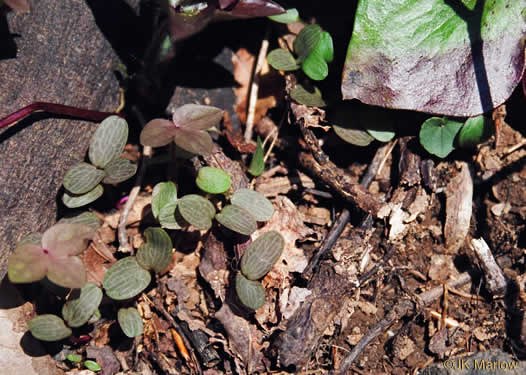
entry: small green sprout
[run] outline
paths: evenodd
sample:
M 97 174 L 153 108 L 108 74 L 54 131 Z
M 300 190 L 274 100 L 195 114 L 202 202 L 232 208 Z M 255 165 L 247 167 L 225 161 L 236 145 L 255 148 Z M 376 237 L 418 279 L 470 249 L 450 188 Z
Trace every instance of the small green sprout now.
M 82 360 L 82 356 L 81 356 L 77 354 L 68 354 L 65 358 L 71 362 L 76 363 L 80 363 Z
M 102 370 L 102 367 L 96 362 L 92 360 L 86 360 L 84 363 L 84 367 L 85 367 L 89 370 L 96 372 Z
M 230 176 L 226 172 L 221 169 L 210 167 L 203 167 L 199 169 L 197 178 L 196 179 L 196 184 L 199 188 L 205 192 L 212 194 L 218 194 L 226 192 L 230 188 L 231 182 Z
M 277 49 L 270 52 L 267 58 L 270 65 L 277 70 L 289 71 L 293 71 L 301 68 L 308 77 L 317 81 L 325 79 L 328 74 L 328 63 L 332 62 L 334 55 L 332 38 L 328 32 L 324 31 L 317 25 L 308 25 L 300 31 L 293 44 L 294 51 L 298 58 L 295 58 L 288 50 L 282 49 Z
M 265 164 L 264 157 L 264 152 L 261 139 L 258 135 L 257 140 L 256 148 L 251 161 L 248 171 L 251 174 L 255 177 L 257 177 L 261 175 L 264 169 Z

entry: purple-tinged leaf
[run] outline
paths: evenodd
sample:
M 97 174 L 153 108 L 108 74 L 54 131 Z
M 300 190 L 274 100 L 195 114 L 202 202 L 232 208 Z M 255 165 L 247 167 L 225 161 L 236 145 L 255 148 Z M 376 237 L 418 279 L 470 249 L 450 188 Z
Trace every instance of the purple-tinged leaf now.
M 8 270 L 8 277 L 11 282 L 16 283 L 27 283 L 41 280 L 47 274 L 49 263 L 49 257 L 45 254 L 45 250 L 40 245 L 36 245 L 32 243 L 25 243 L 18 246 L 13 254 L 9 257 Z
M 190 14 L 177 12 L 172 6 L 169 10 L 170 34 L 174 41 L 181 40 L 199 32 L 205 28 L 214 16 L 215 7 L 209 6 L 207 8 L 200 11 L 195 14 Z
M 212 138 L 206 131 L 189 129 L 178 128 L 175 137 L 175 143 L 181 148 L 186 151 L 199 155 L 206 156 L 212 153 L 214 148 L 214 144 Z
M 91 227 L 86 225 L 76 224 L 56 224 L 48 229 L 44 234 L 42 240 L 42 247 L 50 251 L 50 254 L 55 257 L 58 257 L 62 255 L 77 255 L 83 252 L 96 231 Z
M 105 175 L 104 171 L 88 163 L 81 162 L 70 168 L 65 174 L 63 183 L 65 189 L 74 194 L 84 194 L 90 191 L 94 188 L 101 182 Z
M 161 147 L 167 145 L 172 142 L 176 131 L 176 126 L 172 121 L 163 119 L 154 119 L 147 123 L 141 132 L 140 137 L 140 143 L 145 146 L 156 147 Z
M 137 170 L 137 165 L 133 163 L 129 160 L 124 158 L 119 157 L 111 161 L 105 168 L 106 176 L 103 180 L 103 183 L 110 184 L 117 184 L 126 180 L 133 176 Z
M 177 128 L 184 128 L 196 130 L 206 130 L 218 124 L 223 117 L 224 111 L 218 108 L 210 106 L 194 104 L 186 104 L 176 109 L 173 114 L 173 122 Z
M 234 16 L 241 17 L 260 17 L 276 15 L 281 14 L 286 12 L 285 9 L 278 4 L 272 1 L 268 0 L 240 0 L 237 4 L 229 13 Z
M 238 0 L 220 0 L 218 1 L 219 5 L 219 9 L 224 10 L 229 7 L 235 4 Z
M 58 257 L 52 257 L 49 266 L 47 276 L 50 281 L 60 286 L 68 288 L 81 288 L 85 285 L 87 280 L 85 267 L 81 259 L 76 256 L 60 256 Z

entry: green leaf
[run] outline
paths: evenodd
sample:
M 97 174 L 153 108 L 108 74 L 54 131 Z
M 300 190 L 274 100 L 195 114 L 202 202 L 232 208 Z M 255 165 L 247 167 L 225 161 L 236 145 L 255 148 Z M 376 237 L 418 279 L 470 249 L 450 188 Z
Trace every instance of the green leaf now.
M 523 15 L 524 1 L 498 0 L 487 1 L 469 0 L 429 0 L 424 3 L 417 0 L 359 0 L 343 74 L 342 91 L 344 99 L 357 99 L 364 103 L 387 107 L 454 116 L 468 117 L 487 112 L 506 101 L 520 81 L 524 65 L 522 38 L 526 32 L 526 19 Z
M 177 201 L 177 187 L 173 182 L 169 181 L 170 182 L 161 182 L 154 186 L 152 193 L 152 211 L 155 218 L 158 218 L 161 210 L 163 207 L 169 204 L 174 204 L 173 211 L 175 211 L 175 205 Z
M 197 186 L 202 190 L 208 193 L 214 194 L 218 194 L 226 192 L 229 188 L 231 184 L 231 180 L 229 175 L 221 169 L 210 167 L 203 167 L 199 169 L 198 174 L 196 181 Z
M 426 151 L 441 158 L 445 158 L 450 152 L 454 150 L 454 141 L 457 134 L 462 126 L 462 123 L 445 119 L 447 118 L 432 117 L 425 121 L 422 125 L 420 132 L 420 142 Z
M 334 55 L 333 43 L 331 35 L 327 32 L 323 30 L 320 41 L 316 47 L 313 52 L 319 54 L 325 61 L 329 63 L 333 61 Z
M 296 84 L 296 86 L 291 90 L 290 94 L 291 98 L 301 104 L 313 107 L 325 107 L 326 103 L 323 99 L 320 91 L 317 87 L 313 87 L 313 91 L 308 91 L 304 86 L 300 84 Z
M 77 354 L 68 354 L 66 357 L 66 359 L 74 363 L 80 363 L 82 360 L 82 356 L 81 356 Z
M 256 220 L 249 211 L 239 206 L 235 205 L 228 205 L 223 208 L 221 212 L 216 215 L 216 220 L 221 224 L 227 228 L 235 232 L 245 235 L 249 235 L 253 233 L 257 228 L 257 224 Z
M 130 256 L 119 260 L 106 271 L 103 282 L 103 286 L 108 296 L 115 300 L 124 300 L 134 297 L 143 291 L 151 282 L 151 276 L 150 272 L 141 267 L 138 263 L 135 257 Z
M 286 13 L 272 16 L 268 16 L 268 18 L 275 22 L 288 24 L 287 23 L 297 22 L 300 21 L 299 14 L 296 8 L 291 8 L 286 10 Z
M 57 224 L 61 223 L 66 224 L 79 224 L 86 225 L 95 229 L 98 229 L 101 225 L 101 221 L 93 212 L 86 211 L 78 215 L 70 217 L 65 217 L 60 219 Z
M 63 182 L 65 189 L 74 194 L 83 194 L 90 191 L 101 182 L 105 175 L 104 171 L 97 168 L 90 164 L 82 162 L 74 166 L 67 171 L 64 177 L 64 182 Z
M 298 56 L 299 61 L 302 62 L 306 59 L 317 46 L 322 38 L 322 31 L 320 26 L 314 24 L 306 26 L 302 29 L 294 41 L 293 46 L 295 52 Z
M 395 136 L 393 115 L 392 111 L 377 107 L 367 106 L 361 110 L 359 120 L 362 127 L 372 136 L 377 140 L 381 142 L 388 142 Z
M 173 202 L 175 203 L 170 203 L 163 206 L 160 211 L 158 219 L 162 227 L 166 229 L 171 229 L 175 230 L 182 229 L 187 223 L 181 216 L 180 211 L 176 210 L 177 206 L 177 202 Z
M 236 280 L 235 289 L 240 301 L 247 307 L 251 309 L 256 310 L 263 306 L 265 302 L 265 291 L 263 287 L 260 282 L 256 281 L 249 280 L 240 273 L 236 274 Z
M 66 207 L 71 208 L 77 208 L 89 204 L 98 199 L 102 195 L 104 190 L 101 184 L 99 184 L 92 190 L 82 195 L 71 195 L 65 191 L 62 200 Z
M 152 269 L 156 272 L 162 272 L 171 262 L 173 245 L 170 237 L 162 228 L 147 228 L 144 233 L 146 237 L 146 242 L 139 249 L 137 253 L 137 262 L 144 268 L 149 270 Z
M 103 296 L 102 290 L 93 283 L 88 283 L 80 290 L 80 294 L 78 298 L 67 301 L 62 308 L 62 315 L 70 327 L 79 327 L 88 322 L 99 306 Z
M 192 225 L 201 230 L 208 230 L 212 225 L 212 219 L 215 214 L 215 209 L 212 203 L 208 200 L 199 195 L 191 194 L 183 197 L 179 200 L 178 209 L 184 219 Z
M 128 126 L 126 121 L 122 118 L 118 116 L 109 116 L 101 123 L 95 132 L 91 140 L 88 153 L 90 161 L 97 167 L 103 169 L 113 160 L 119 157 L 125 146 L 128 138 Z
M 264 170 L 265 163 L 264 160 L 264 152 L 261 139 L 258 135 L 257 140 L 257 142 L 255 151 L 252 157 L 252 158 L 248 171 L 251 174 L 256 177 L 261 175 L 261 174 Z
M 87 360 L 84 362 L 84 366 L 89 370 L 96 372 L 102 370 L 102 367 L 96 362 L 92 360 Z
M 324 59 L 319 52 L 314 51 L 302 62 L 302 69 L 307 76 L 312 79 L 318 81 L 325 79 L 328 75 L 328 64 Z
M 265 276 L 279 259 L 283 250 L 285 243 L 281 234 L 275 231 L 269 231 L 260 236 L 253 242 L 250 245 L 243 255 L 241 262 L 241 271 L 245 277 L 251 280 L 258 280 Z
M 235 205 L 243 208 L 250 212 L 253 217 L 258 221 L 262 222 L 270 220 L 274 212 L 274 208 L 271 202 L 264 196 L 262 194 L 250 189 L 238 189 L 233 195 L 231 199 L 231 203 Z
M 300 66 L 296 63 L 294 56 L 287 50 L 280 48 L 272 51 L 268 54 L 267 59 L 268 63 L 276 70 L 289 71 L 293 71 L 299 69 Z
M 457 143 L 459 147 L 465 148 L 469 148 L 474 147 L 478 144 L 482 142 L 490 133 L 492 128 L 492 124 L 490 119 L 482 115 L 478 116 L 467 119 L 459 133 L 457 139 Z
M 96 322 L 101 319 L 101 313 L 99 309 L 96 309 L 92 316 L 89 318 L 88 323 L 91 324 L 95 323 Z
M 333 128 L 336 134 L 342 139 L 347 142 L 357 146 L 366 146 L 370 144 L 374 139 L 369 133 L 361 129 L 354 128 L 348 127 L 344 127 L 333 125 Z
M 143 322 L 141 317 L 136 308 L 131 307 L 129 308 L 123 308 L 119 309 L 118 314 L 118 320 L 119 324 L 125 335 L 131 338 L 139 336 L 143 333 Z
M 135 175 L 138 166 L 127 159 L 118 157 L 107 164 L 104 170 L 107 176 L 103 179 L 103 183 L 108 184 L 117 184 L 122 182 L 126 180 Z
M 29 329 L 32 335 L 39 340 L 52 342 L 61 340 L 71 336 L 72 330 L 66 326 L 63 320 L 59 317 L 55 315 L 51 314 L 46 314 L 37 316 L 29 321 Z

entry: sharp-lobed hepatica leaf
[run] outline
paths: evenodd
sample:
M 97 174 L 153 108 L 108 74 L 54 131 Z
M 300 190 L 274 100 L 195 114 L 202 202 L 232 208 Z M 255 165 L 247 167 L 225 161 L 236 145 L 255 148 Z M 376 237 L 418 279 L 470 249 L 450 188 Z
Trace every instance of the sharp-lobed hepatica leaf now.
M 214 194 L 218 194 L 226 192 L 230 188 L 231 182 L 230 176 L 223 170 L 221 169 L 210 167 L 203 167 L 199 169 L 198 174 L 196 181 L 197 186 L 202 190 L 208 193 Z
M 24 283 L 37 281 L 47 276 L 49 280 L 58 285 L 67 288 L 80 288 L 86 283 L 86 273 L 82 261 L 76 256 L 85 250 L 94 233 L 94 229 L 86 225 L 74 224 L 55 224 L 44 233 L 40 244 L 26 243 L 19 245 L 9 259 L 8 276 L 11 282 L 18 283 Z
M 119 324 L 125 335 L 131 338 L 139 336 L 143 333 L 143 322 L 141 317 L 136 308 L 131 307 L 129 308 L 123 308 L 119 309 L 118 314 L 118 320 Z
M 233 195 L 231 199 L 232 204 L 236 205 L 245 209 L 258 221 L 268 221 L 272 216 L 274 212 L 274 208 L 271 202 L 264 196 L 262 194 L 250 189 L 243 188 L 236 191 Z
M 264 158 L 264 152 L 261 140 L 261 139 L 258 135 L 257 141 L 256 148 L 254 153 L 248 170 L 249 173 L 256 177 L 260 175 L 261 175 L 264 170 L 265 163 Z
M 71 336 L 72 330 L 66 326 L 63 320 L 59 317 L 55 315 L 51 314 L 46 314 L 37 316 L 29 321 L 29 329 L 33 336 L 39 340 L 52 342 L 61 340 Z
M 284 24 L 300 21 L 299 14 L 296 8 L 291 8 L 286 10 L 286 13 L 281 14 L 267 17 L 273 21 L 280 23 L 286 23 Z
M 74 166 L 67 171 L 64 177 L 64 185 L 65 189 L 74 194 L 83 194 L 92 190 L 101 182 L 105 175 L 104 171 L 90 164 L 82 162 Z
M 454 150 L 454 141 L 457 134 L 462 126 L 462 123 L 446 119 L 447 118 L 432 117 L 425 121 L 422 125 L 420 132 L 420 142 L 422 145 L 428 152 L 441 158 L 445 158 L 450 152 Z
M 314 24 L 306 26 L 302 29 L 294 41 L 293 46 L 295 52 L 298 56 L 299 61 L 303 62 L 311 53 L 318 45 L 322 37 L 322 31 L 320 26 Z
M 258 237 L 248 248 L 243 255 L 241 262 L 241 271 L 245 277 L 251 280 L 258 280 L 265 276 L 270 270 L 280 257 L 284 247 L 284 240 L 281 234 L 275 231 L 269 231 Z
M 58 223 L 65 224 L 81 224 L 89 226 L 94 229 L 98 229 L 101 225 L 101 220 L 92 212 L 87 211 L 75 216 L 69 217 L 65 217 L 59 220 Z
M 265 291 L 263 287 L 260 282 L 256 281 L 249 280 L 240 273 L 236 274 L 236 280 L 235 289 L 240 301 L 247 307 L 256 310 L 263 306 L 265 302 Z
M 155 218 L 158 218 L 161 210 L 166 205 L 170 204 L 174 205 L 172 210 L 175 211 L 175 205 L 177 201 L 177 187 L 173 182 L 169 181 L 170 182 L 161 182 L 154 186 L 152 193 L 152 211 Z
M 211 202 L 199 195 L 194 194 L 190 194 L 180 198 L 178 205 L 178 209 L 184 219 L 192 225 L 201 230 L 208 230 L 212 225 L 212 220 L 215 214 L 215 208 Z
M 125 146 L 128 136 L 128 126 L 126 121 L 122 118 L 118 116 L 110 116 L 104 120 L 103 120 L 95 132 L 91 140 L 88 153 L 90 161 L 97 167 L 103 169 L 113 160 L 119 157 Z
M 79 327 L 88 322 L 98 308 L 103 296 L 102 290 L 93 283 L 88 283 L 80 290 L 80 294 L 78 298 L 67 301 L 62 308 L 62 315 L 70 327 Z
M 413 0 L 360 0 L 357 10 L 343 75 L 342 90 L 344 99 L 356 98 L 365 103 L 394 108 L 414 110 L 451 116 L 469 117 L 489 111 L 506 100 L 519 82 L 524 66 L 524 54 L 521 39 L 526 32 L 526 19 L 523 15 L 524 1 L 503 0 L 485 1 L 470 0 L 458 1 L 430 0 L 425 2 Z
M 216 216 L 216 220 L 224 226 L 229 229 L 235 232 L 245 235 L 249 235 L 253 233 L 257 228 L 257 224 L 256 220 L 249 211 L 242 207 L 232 204 L 224 207 Z
M 297 63 L 293 55 L 287 50 L 280 48 L 272 51 L 268 54 L 267 59 L 268 62 L 275 70 L 290 71 L 296 70 L 300 67 Z
M 481 142 L 490 134 L 492 126 L 490 119 L 482 115 L 478 116 L 467 119 L 462 128 L 458 134 L 457 141 L 459 147 L 467 148 L 474 147 Z
M 69 208 L 77 208 L 91 203 L 96 200 L 102 196 L 104 190 L 103 186 L 99 184 L 92 190 L 82 195 L 77 195 L 69 194 L 68 192 L 64 192 L 62 199 L 65 206 Z
M 290 95 L 294 100 L 301 104 L 313 107 L 324 107 L 327 105 L 323 99 L 320 91 L 317 87 L 313 87 L 312 92 L 307 90 L 304 86 L 300 84 L 296 84 L 296 86 L 291 90 Z
M 156 272 L 162 272 L 171 262 L 173 245 L 170 237 L 162 228 L 147 228 L 144 233 L 146 237 L 146 242 L 139 249 L 137 253 L 137 262 L 144 268 L 148 270 L 152 269 Z
M 103 282 L 103 286 L 108 296 L 113 299 L 118 300 L 123 300 L 131 298 L 137 295 L 145 289 L 151 283 L 151 276 L 150 272 L 141 267 L 133 256 L 129 256 L 118 261 L 107 270 Z
M 107 164 L 104 170 L 107 176 L 103 179 L 103 183 L 108 184 L 117 184 L 126 180 L 135 175 L 138 166 L 127 159 L 118 157 Z

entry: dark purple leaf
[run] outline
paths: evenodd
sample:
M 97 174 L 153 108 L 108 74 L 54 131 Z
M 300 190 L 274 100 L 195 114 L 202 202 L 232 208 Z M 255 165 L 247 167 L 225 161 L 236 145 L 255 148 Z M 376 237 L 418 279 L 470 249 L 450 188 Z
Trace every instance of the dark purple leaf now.
M 181 148 L 187 151 L 192 153 L 197 154 L 204 156 L 209 155 L 213 151 L 214 145 L 213 141 L 211 137 L 206 131 L 189 129 L 178 128 L 176 134 L 175 139 L 175 143 Z
M 272 1 L 268 0 L 240 0 L 236 6 L 229 13 L 235 16 L 244 17 L 259 17 L 270 16 L 285 13 L 285 9 L 278 4 Z
M 147 123 L 147 124 L 143 129 L 140 135 L 140 141 L 142 145 L 153 147 L 161 147 L 167 145 L 172 142 L 176 131 L 176 126 L 172 121 L 163 119 L 155 119 Z
M 205 130 L 217 125 L 222 118 L 223 117 L 224 111 L 218 108 L 210 106 L 193 104 L 186 104 L 176 109 L 173 114 L 173 122 L 176 127 L 197 130 Z

